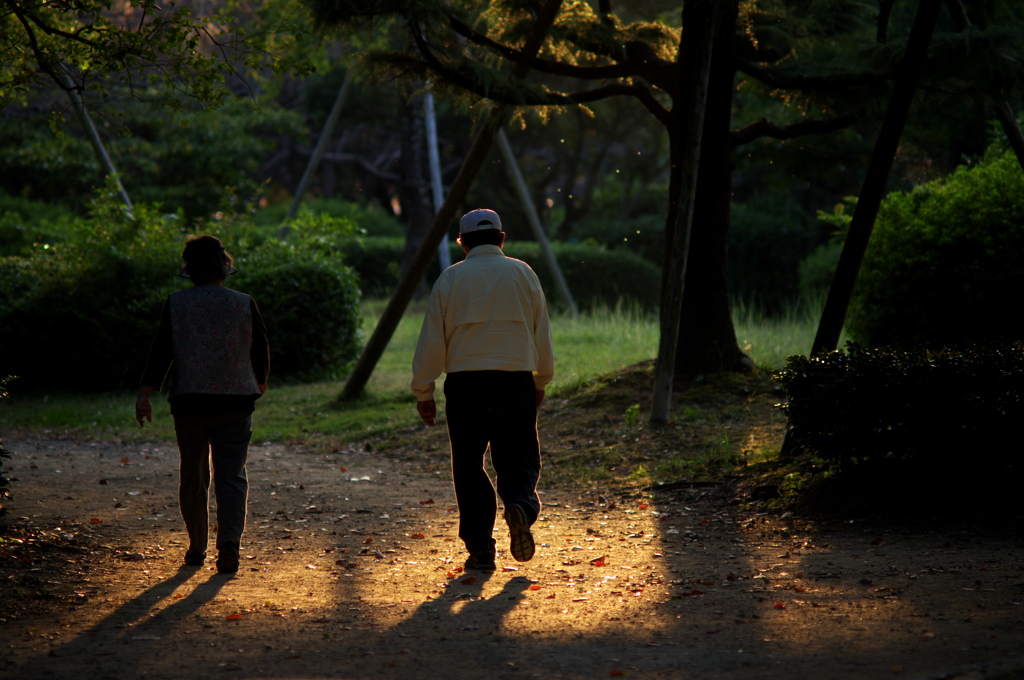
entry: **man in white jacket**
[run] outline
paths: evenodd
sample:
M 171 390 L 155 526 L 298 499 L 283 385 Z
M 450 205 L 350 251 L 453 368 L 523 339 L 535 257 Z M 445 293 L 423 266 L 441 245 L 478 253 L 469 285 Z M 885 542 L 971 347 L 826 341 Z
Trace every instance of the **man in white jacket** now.
M 436 425 L 435 382 L 442 372 L 447 374 L 444 387 L 454 483 L 460 514 L 459 535 L 468 550 L 467 569 L 495 570 L 495 541 L 492 536 L 497 509 L 494 488 L 484 468 L 484 454 L 490 444 L 492 463 L 497 476 L 497 492 L 505 507 L 504 518 L 509 527 L 510 551 L 518 562 L 532 559 L 535 547 L 530 527 L 537 519 L 541 506 L 536 490 L 541 467 L 536 415 L 554 371 L 554 355 L 545 297 L 536 274 L 526 263 L 503 255 L 504 234 L 498 214 L 491 210 L 477 209 L 461 217 L 459 241 L 466 254 L 465 260 L 443 271 L 433 288 L 414 358 L 412 388 L 417 398 L 417 411 L 428 426 Z

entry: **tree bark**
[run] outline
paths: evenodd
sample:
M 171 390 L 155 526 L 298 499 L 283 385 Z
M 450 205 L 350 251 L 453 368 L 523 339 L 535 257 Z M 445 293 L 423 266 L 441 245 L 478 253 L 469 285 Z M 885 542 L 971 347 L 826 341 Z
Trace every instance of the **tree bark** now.
M 663 270 L 660 333 L 651 416 L 650 421 L 655 424 L 666 424 L 670 418 L 672 393 L 691 228 L 692 224 L 710 67 L 717 26 L 721 13 L 717 0 L 688 0 L 684 6 L 683 24 L 687 27 L 680 46 L 680 98 L 674 104 L 672 114 L 678 122 L 670 131 L 672 165 L 670 221 L 666 224 L 666 258 Z
M 720 23 L 713 49 L 704 122 L 689 256 L 682 305 L 679 340 L 676 352 L 675 379 L 686 380 L 698 375 L 727 371 L 748 370 L 754 365 L 738 346 L 728 294 L 728 251 L 733 163 L 731 150 L 730 125 L 735 73 L 734 60 L 734 41 L 736 5 L 733 1 Z
M 434 212 L 431 208 L 430 187 L 427 174 L 428 168 L 425 126 L 421 97 L 411 101 L 403 101 L 402 111 L 401 176 L 400 194 L 401 208 L 401 219 L 405 226 L 406 238 L 400 264 L 402 273 L 407 272 L 428 231 Z M 421 277 L 416 287 L 415 296 L 420 297 L 427 293 L 426 280 Z
M 811 351 L 812 356 L 834 351 L 837 347 L 855 284 L 882 200 L 919 79 L 927 60 L 928 47 L 936 23 L 941 0 L 921 0 L 916 15 L 864 182 L 830 289 Z

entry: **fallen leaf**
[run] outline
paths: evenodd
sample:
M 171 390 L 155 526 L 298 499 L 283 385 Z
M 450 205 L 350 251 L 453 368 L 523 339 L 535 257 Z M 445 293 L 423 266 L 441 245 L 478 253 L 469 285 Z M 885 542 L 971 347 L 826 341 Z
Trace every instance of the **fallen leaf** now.
M 577 598 L 573 598 L 572 602 L 585 602 L 589 601 L 589 597 L 581 597 Z
M 649 508 L 647 507 L 649 506 L 645 503 L 642 503 L 638 506 L 641 510 Z
M 784 609 L 786 605 L 782 602 L 778 602 L 773 605 L 774 610 L 775 609 Z
M 374 554 L 377 559 L 384 559 L 385 555 L 379 550 L 374 550 Z
M 179 593 L 175 593 L 171 596 L 176 599 L 184 597 L 183 594 Z
M 227 615 L 226 620 L 243 620 L 243 616 L 241 614 L 235 613 L 233 614 Z
M 367 537 L 365 541 L 363 542 L 368 544 L 373 542 L 373 538 L 371 537 Z
M 613 677 L 623 677 L 627 674 L 623 671 L 618 669 L 614 669 L 610 671 L 610 676 Z
M 340 468 L 339 466 L 339 471 L 344 472 L 348 471 L 347 470 L 345 467 L 341 466 Z
M 103 523 L 103 520 L 99 518 L 92 518 L 91 517 L 90 522 L 94 524 L 99 524 Z
M 428 499 L 419 501 L 420 505 L 426 505 L 433 504 L 435 501 L 431 498 L 432 499 Z
M 130 459 L 126 457 L 119 458 L 121 463 L 127 463 L 131 460 Z
M 411 534 L 411 538 L 417 539 L 421 539 L 425 538 L 424 534 L 421 533 Z
M 507 566 L 503 566 L 502 568 L 502 572 L 513 572 L 518 571 L 518 567 Z
M 478 582 L 478 578 L 474 577 L 470 577 L 463 579 L 460 583 L 467 585 L 469 585 Z
M 593 566 L 605 566 L 606 564 L 605 560 L 607 556 L 603 556 L 590 560 L 590 564 Z
M 529 586 L 529 590 L 533 591 L 537 591 L 541 589 L 541 586 L 534 584 L 536 585 L 533 585 Z

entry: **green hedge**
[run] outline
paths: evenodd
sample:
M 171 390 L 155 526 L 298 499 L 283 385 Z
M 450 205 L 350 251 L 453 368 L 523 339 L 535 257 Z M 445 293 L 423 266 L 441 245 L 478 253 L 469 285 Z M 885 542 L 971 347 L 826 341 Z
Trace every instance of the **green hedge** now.
M 621 301 L 636 304 L 646 311 L 657 311 L 660 294 L 660 272 L 657 267 L 635 254 L 621 250 L 611 250 L 598 246 L 554 243 L 552 249 L 575 300 L 580 308 L 587 309 L 602 305 L 614 306 Z M 386 297 L 394 291 L 399 277 L 399 264 L 404 243 L 402 239 L 376 238 L 353 238 L 338 241 L 335 246 L 343 259 L 358 272 L 363 293 L 372 297 Z M 507 255 L 525 261 L 537 272 L 552 307 L 558 307 L 560 298 L 552 276 L 541 255 L 539 246 L 533 242 L 510 242 L 503 249 Z M 450 245 L 452 261 L 457 262 L 464 258 L 462 248 L 452 241 Z M 436 258 L 427 274 L 428 281 L 432 283 L 441 272 Z
M 996 154 L 974 167 L 963 167 L 948 178 L 923 185 L 910 193 L 892 193 L 883 204 L 872 242 L 866 254 L 847 321 L 847 329 L 854 339 L 865 345 L 916 344 L 938 346 L 961 341 L 1024 337 L 1024 316 L 1014 311 L 1013 302 L 1024 283 L 1024 176 L 1013 153 Z
M 137 206 L 135 222 L 121 221 L 112 211 L 100 211 L 92 220 L 79 225 L 83 233 L 73 242 L 36 248 L 26 256 L 0 258 L 0 347 L 0 375 L 19 375 L 21 389 L 58 389 L 96 391 L 134 387 L 139 380 L 160 315 L 161 304 L 169 293 L 191 284 L 177 276 L 185 234 L 170 221 Z M 239 273 L 228 280 L 229 287 L 251 294 L 259 305 L 270 334 L 272 377 L 299 379 L 333 377 L 342 374 L 358 354 L 359 294 L 355 274 L 335 257 L 326 256 L 312 248 L 280 244 L 271 238 L 261 242 L 225 223 L 206 231 L 222 237 L 238 262 Z
M 912 461 L 931 467 L 977 466 L 1020 467 L 1020 440 L 1024 430 L 1024 341 L 1008 343 L 967 344 L 935 350 L 898 351 L 890 349 L 869 349 L 852 343 L 844 350 L 813 359 L 801 356 L 791 357 L 787 367 L 776 375 L 788 392 L 788 402 L 782 407 L 788 418 L 787 446 L 789 455 L 818 457 L 839 468 L 852 464 Z

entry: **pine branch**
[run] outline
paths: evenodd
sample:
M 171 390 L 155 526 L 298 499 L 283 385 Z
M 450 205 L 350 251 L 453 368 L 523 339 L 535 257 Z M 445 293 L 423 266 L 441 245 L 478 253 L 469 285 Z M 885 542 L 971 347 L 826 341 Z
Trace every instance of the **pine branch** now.
M 736 65 L 738 70 L 773 88 L 791 90 L 830 90 L 864 86 L 895 77 L 895 71 L 869 72 L 855 72 L 837 73 L 829 75 L 794 75 L 763 67 L 747 60 L 737 58 Z
M 830 133 L 849 127 L 858 121 L 862 116 L 854 114 L 845 114 L 840 116 L 826 119 L 810 118 L 788 125 L 778 125 L 763 119 L 730 133 L 730 144 L 735 147 L 763 137 L 769 137 L 780 140 L 785 140 L 808 135 Z

